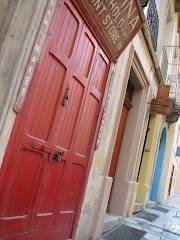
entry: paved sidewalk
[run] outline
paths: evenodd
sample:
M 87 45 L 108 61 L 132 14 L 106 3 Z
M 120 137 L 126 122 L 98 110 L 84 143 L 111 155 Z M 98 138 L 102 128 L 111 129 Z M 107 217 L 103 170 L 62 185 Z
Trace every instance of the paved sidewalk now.
M 125 219 L 125 222 L 115 227 L 109 232 L 103 234 L 100 240 L 140 240 L 140 239 L 145 240 L 180 240 L 180 194 L 176 194 L 173 198 L 167 200 L 163 206 L 159 204 L 153 208 L 146 208 L 146 210 L 142 212 L 135 214 L 132 216 Z

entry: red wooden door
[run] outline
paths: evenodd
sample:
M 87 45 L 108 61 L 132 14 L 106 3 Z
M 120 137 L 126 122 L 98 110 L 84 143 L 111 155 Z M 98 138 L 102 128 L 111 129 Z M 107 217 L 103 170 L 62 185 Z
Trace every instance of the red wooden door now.
M 11 144 L 8 148 L 1 172 L 0 199 L 0 238 L 15 240 L 16 239 L 51 239 L 55 240 L 70 238 L 77 209 L 89 156 L 96 127 L 106 81 L 110 63 L 102 50 L 69 0 L 64 0 L 59 8 L 55 23 L 52 29 L 52 33 L 46 48 L 42 63 L 39 63 L 34 74 L 27 98 L 17 127 L 15 137 L 10 140 Z M 68 97 L 68 106 L 63 106 L 63 100 L 67 93 Z

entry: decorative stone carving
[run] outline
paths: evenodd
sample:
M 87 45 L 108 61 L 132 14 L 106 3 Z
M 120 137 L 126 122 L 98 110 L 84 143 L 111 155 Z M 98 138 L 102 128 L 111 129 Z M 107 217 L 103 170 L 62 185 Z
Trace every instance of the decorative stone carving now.
M 113 82 L 114 82 L 115 74 L 116 73 L 112 72 L 111 78 L 107 94 L 104 107 L 102 118 L 100 127 L 97 140 L 96 143 L 96 145 L 95 149 L 97 150 L 99 146 L 101 137 L 104 124 L 105 119 L 108 106 L 110 95 L 111 95 Z

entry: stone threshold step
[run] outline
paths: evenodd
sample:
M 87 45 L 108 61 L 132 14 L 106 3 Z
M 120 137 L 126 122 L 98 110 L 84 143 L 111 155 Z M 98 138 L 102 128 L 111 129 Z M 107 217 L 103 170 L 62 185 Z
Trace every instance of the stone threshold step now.
M 104 221 L 103 232 L 106 232 L 110 230 L 117 225 L 123 222 L 123 220 L 122 216 L 115 215 L 110 213 L 106 213 L 105 219 Z

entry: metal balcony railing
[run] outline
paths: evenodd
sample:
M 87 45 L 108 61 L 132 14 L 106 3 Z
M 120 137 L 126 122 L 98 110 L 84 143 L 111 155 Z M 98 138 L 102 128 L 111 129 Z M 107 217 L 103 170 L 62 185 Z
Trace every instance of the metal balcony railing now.
M 178 74 L 176 75 L 168 75 L 168 82 L 167 82 L 170 86 L 169 100 L 170 99 L 174 100 L 173 101 L 173 106 L 171 114 L 168 116 L 166 116 L 166 122 L 171 123 L 169 124 L 177 122 L 180 116 L 180 84 L 179 79 L 180 79 Z
M 171 99 L 175 99 L 178 104 L 180 104 L 180 90 L 179 75 L 168 75 L 168 79 L 167 84 L 170 85 L 170 89 L 169 98 Z
M 158 16 L 157 9 L 156 5 L 155 0 L 150 0 L 149 2 L 149 6 L 147 18 L 147 21 L 151 35 L 154 43 L 155 48 L 155 52 L 157 49 L 157 43 L 159 27 L 159 20 Z

